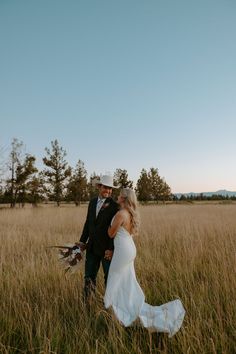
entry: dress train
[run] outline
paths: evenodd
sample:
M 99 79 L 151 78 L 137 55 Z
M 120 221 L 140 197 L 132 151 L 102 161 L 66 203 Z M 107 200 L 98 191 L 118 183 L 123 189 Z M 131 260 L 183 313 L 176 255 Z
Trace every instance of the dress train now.
M 163 332 L 168 333 L 171 338 L 181 327 L 185 314 L 184 307 L 179 299 L 157 306 L 152 306 L 146 303 L 145 302 L 145 296 L 136 278 L 134 266 L 134 260 L 136 256 L 136 248 L 132 237 L 124 227 L 120 227 L 114 240 L 114 252 L 109 271 L 107 285 L 104 299 L 104 303 L 106 308 L 112 307 L 116 316 L 125 327 L 129 326 L 138 318 L 139 318 L 143 326 L 152 331 Z

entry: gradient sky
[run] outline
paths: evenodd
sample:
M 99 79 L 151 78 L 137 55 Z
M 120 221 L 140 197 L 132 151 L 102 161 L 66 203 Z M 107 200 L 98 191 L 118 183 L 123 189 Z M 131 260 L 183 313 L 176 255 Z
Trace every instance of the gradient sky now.
M 83 160 L 88 173 L 113 173 L 116 168 L 127 169 L 130 179 L 136 181 L 142 168 L 156 167 L 171 187 L 173 192 L 191 192 L 214 191 L 220 189 L 236 190 L 236 4 L 235 0 L 93 0 L 0 0 L 0 147 L 9 147 L 13 136 L 25 142 L 26 151 L 36 156 L 40 168 L 45 146 L 50 147 L 51 140 L 58 139 L 60 144 L 66 149 L 68 162 L 74 167 L 78 159 Z

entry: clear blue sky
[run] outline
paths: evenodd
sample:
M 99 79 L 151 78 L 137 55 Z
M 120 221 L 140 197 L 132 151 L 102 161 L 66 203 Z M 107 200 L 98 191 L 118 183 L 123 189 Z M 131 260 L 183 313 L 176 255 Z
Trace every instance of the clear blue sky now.
M 78 159 L 83 160 L 88 173 L 114 172 L 117 167 L 127 169 L 130 178 L 136 182 L 142 168 L 156 167 L 171 187 L 173 192 L 191 192 L 212 191 L 220 189 L 236 190 L 236 0 L 96 0 L 0 0 L 0 146 L 9 146 L 13 136 L 25 142 L 27 152 L 34 154 L 40 167 L 45 147 L 50 147 L 50 142 L 56 138 L 66 150 L 69 163 L 74 166 Z

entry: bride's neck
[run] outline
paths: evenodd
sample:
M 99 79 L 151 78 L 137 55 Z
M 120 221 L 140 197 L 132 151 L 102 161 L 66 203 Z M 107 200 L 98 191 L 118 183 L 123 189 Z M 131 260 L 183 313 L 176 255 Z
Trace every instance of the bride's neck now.
M 121 206 L 120 209 L 121 210 L 125 210 L 126 212 L 130 214 L 130 212 L 125 206 Z

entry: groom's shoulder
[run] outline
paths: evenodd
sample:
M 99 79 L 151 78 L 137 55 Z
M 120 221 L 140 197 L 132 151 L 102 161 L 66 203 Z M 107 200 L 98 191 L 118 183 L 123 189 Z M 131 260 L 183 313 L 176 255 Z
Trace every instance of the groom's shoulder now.
M 95 203 L 97 203 L 97 201 L 98 197 L 93 197 L 91 200 L 90 198 L 89 205 L 91 205 Z
M 98 196 L 94 197 L 91 199 L 90 198 L 90 202 L 97 201 L 98 197 L 96 197 Z

